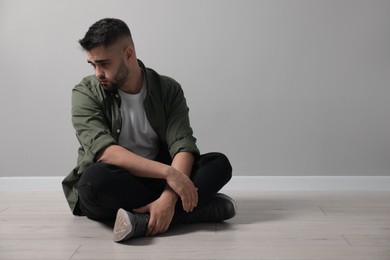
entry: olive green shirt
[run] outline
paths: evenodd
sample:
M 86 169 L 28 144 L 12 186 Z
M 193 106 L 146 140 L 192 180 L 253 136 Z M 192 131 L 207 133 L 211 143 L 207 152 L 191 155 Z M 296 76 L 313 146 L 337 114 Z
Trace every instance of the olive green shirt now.
M 100 150 L 110 145 L 117 144 L 121 129 L 121 115 L 120 108 L 121 102 L 120 97 L 116 90 L 108 91 L 100 84 L 96 76 L 88 76 L 72 89 L 72 121 L 79 144 L 77 166 L 70 172 L 62 182 L 63 190 L 69 205 L 73 213 L 78 215 L 81 214 L 78 204 L 78 192 L 77 187 L 80 177 L 87 168 L 96 161 L 96 157 Z M 144 70 L 147 90 L 147 95 L 144 102 L 145 113 L 152 127 L 157 134 L 162 144 L 167 147 L 172 158 L 179 152 L 192 152 L 197 156 L 199 153 L 190 123 L 188 114 L 189 110 L 181 86 L 173 79 L 165 76 L 161 76 L 151 69 L 145 67 L 141 61 L 139 61 L 140 67 Z

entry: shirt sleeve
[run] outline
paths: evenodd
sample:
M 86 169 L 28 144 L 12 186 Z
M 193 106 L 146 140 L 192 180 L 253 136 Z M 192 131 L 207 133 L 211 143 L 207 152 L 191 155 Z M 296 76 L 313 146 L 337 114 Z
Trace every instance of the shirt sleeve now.
M 72 92 L 72 122 L 75 129 L 78 140 L 84 152 L 92 161 L 96 161 L 96 156 L 100 150 L 112 144 L 118 143 L 112 134 L 104 115 L 103 108 L 103 104 L 89 88 L 80 86 L 76 86 Z
M 166 133 L 167 141 L 170 153 L 172 158 L 179 152 L 190 152 L 197 156 L 199 155 L 199 151 L 196 143 L 196 139 L 193 135 L 193 131 L 190 125 L 189 111 L 183 91 L 181 87 L 177 82 L 172 79 L 168 78 L 168 85 L 170 85 L 170 90 L 169 100 L 167 103 L 167 116 L 166 123 L 167 121 Z

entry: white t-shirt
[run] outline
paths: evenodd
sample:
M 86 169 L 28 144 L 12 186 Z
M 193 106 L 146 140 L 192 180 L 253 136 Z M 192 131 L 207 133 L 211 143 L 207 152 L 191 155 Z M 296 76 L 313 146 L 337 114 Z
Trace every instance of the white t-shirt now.
M 141 91 L 137 94 L 128 94 L 120 90 L 118 92 L 121 98 L 121 108 L 120 108 L 122 120 L 122 127 L 119 139 L 119 144 L 129 150 L 143 157 L 150 159 L 155 159 L 159 151 L 158 143 L 158 137 L 148 121 L 144 108 L 144 101 L 147 93 L 145 83 L 145 79 Z

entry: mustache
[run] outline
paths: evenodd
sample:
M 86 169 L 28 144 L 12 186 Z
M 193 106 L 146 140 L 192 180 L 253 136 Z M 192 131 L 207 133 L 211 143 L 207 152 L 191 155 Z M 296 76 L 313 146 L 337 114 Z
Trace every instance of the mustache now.
M 98 77 L 99 82 L 100 82 L 105 90 L 112 91 L 115 89 L 118 89 L 117 85 L 112 83 L 110 83 L 108 79 L 104 77 Z M 104 85 L 102 82 L 102 81 L 104 82 L 105 81 Z

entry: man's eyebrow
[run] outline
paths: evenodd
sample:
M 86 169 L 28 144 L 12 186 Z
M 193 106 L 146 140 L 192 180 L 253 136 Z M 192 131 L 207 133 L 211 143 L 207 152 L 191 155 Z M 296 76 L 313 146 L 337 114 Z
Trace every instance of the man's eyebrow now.
M 97 60 L 93 61 L 87 60 L 88 63 L 93 64 L 100 64 L 109 62 L 109 59 L 100 59 L 102 60 Z

